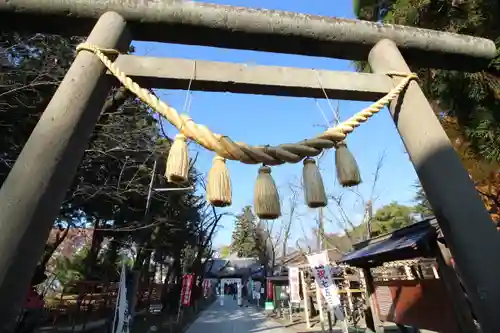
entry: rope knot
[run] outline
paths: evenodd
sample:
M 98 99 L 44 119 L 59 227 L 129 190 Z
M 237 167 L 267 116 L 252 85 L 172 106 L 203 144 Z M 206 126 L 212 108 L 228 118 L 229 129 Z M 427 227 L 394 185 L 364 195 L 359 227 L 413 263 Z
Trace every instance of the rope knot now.
M 395 72 L 389 72 L 385 74 L 391 77 L 394 76 L 398 76 L 403 77 L 408 80 L 418 80 L 418 76 L 416 73 L 412 72 L 408 73 L 404 72 L 399 72 L 393 71 Z
M 76 48 L 76 52 L 78 52 L 82 51 L 82 50 L 91 52 L 95 54 L 100 53 L 98 52 L 105 54 L 110 54 L 117 55 L 121 53 L 119 51 L 115 49 L 111 49 L 101 48 L 93 44 L 88 43 L 84 42 L 85 43 L 80 43 Z

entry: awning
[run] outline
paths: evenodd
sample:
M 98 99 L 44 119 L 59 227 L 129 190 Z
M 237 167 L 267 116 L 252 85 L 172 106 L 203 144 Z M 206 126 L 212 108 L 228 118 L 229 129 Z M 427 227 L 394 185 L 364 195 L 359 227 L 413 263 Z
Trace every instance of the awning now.
M 353 266 L 364 266 L 380 264 L 387 261 L 402 260 L 425 256 L 428 248 L 427 245 L 431 239 L 435 240 L 436 234 L 436 224 L 429 220 L 425 220 L 414 224 L 405 228 L 400 229 L 391 234 L 381 236 L 355 245 L 359 249 L 346 254 L 340 261 Z

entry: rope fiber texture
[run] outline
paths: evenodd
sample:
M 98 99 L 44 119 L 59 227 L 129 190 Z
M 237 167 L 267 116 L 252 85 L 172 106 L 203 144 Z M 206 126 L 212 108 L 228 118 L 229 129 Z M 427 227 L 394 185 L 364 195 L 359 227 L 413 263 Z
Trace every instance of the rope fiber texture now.
M 313 157 L 318 155 L 325 149 L 333 148 L 357 127 L 379 112 L 402 92 L 412 80 L 417 79 L 417 74 L 411 73 L 389 72 L 387 76 L 400 76 L 405 78 L 386 95 L 370 106 L 357 113 L 353 116 L 313 138 L 289 144 L 281 144 L 277 146 L 252 146 L 242 142 L 235 142 L 227 136 L 212 132 L 209 128 L 203 125 L 196 124 L 188 115 L 180 114 L 174 109 L 156 97 L 148 90 L 141 87 L 123 72 L 108 58 L 105 54 L 120 54 L 118 50 L 101 48 L 95 45 L 87 43 L 83 43 L 77 46 L 76 51 L 87 51 L 96 55 L 113 75 L 128 89 L 140 99 L 165 118 L 183 134 L 188 138 L 195 141 L 205 148 L 214 152 L 225 159 L 240 161 L 247 164 L 280 165 L 286 163 L 297 163 L 307 157 Z

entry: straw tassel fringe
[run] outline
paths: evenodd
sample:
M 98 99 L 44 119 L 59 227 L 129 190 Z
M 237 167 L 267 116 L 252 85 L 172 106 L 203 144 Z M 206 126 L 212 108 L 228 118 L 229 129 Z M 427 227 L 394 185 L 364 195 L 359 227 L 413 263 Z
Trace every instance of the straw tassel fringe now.
M 303 162 L 304 165 L 303 170 L 304 194 L 305 200 L 308 207 L 313 208 L 325 207 L 327 204 L 327 199 L 326 195 L 323 181 L 318 167 L 314 159 L 310 158 L 306 158 Z
M 169 182 L 182 184 L 188 182 L 188 173 L 189 167 L 187 141 L 186 137 L 182 134 L 177 134 L 171 147 L 169 153 L 167 160 L 165 176 Z
M 213 159 L 213 163 L 208 175 L 208 183 L 206 193 L 207 199 L 213 206 L 218 207 L 226 207 L 232 205 L 232 193 L 231 182 L 228 169 L 227 170 L 226 161 L 223 157 L 217 156 Z
M 338 182 L 344 187 L 351 187 L 359 185 L 361 182 L 360 172 L 356 161 L 352 153 L 349 151 L 345 142 L 338 142 L 335 153 L 335 160 Z
M 271 174 L 271 168 L 267 166 L 261 166 L 258 175 L 254 189 L 254 207 L 256 215 L 261 219 L 273 220 L 281 216 L 280 202 L 277 188 Z

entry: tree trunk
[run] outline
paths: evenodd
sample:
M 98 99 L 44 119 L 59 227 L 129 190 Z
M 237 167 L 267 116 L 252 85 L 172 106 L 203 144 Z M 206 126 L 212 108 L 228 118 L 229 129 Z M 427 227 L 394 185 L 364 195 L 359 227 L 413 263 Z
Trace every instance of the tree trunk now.
M 86 264 L 85 265 L 85 279 L 90 280 L 92 279 L 92 275 L 94 272 L 94 267 L 96 266 L 98 255 L 101 249 L 102 243 L 104 239 L 103 233 L 99 230 L 98 230 L 101 226 L 101 220 L 96 219 L 93 226 L 94 230 L 93 232 L 91 245 L 89 251 L 85 260 Z
M 54 253 L 66 238 L 68 234 L 70 228 L 69 224 L 68 227 L 64 229 L 60 228 L 57 232 L 54 242 L 46 244 L 45 249 L 43 256 L 39 265 L 45 272 L 47 264 L 48 263 Z

